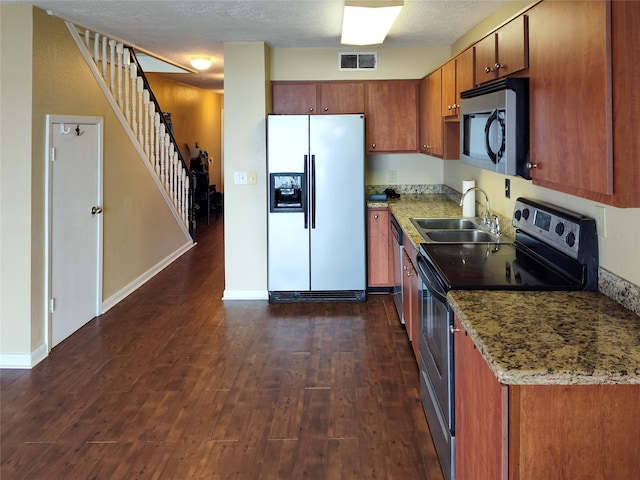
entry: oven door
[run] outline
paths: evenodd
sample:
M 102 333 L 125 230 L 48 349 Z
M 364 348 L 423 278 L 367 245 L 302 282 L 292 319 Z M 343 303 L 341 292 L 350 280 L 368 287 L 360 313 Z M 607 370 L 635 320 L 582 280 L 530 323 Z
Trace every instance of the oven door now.
M 453 335 L 451 331 L 454 315 L 446 299 L 446 291 L 433 268 L 425 257 L 418 253 L 417 268 L 419 275 L 419 340 L 420 362 L 420 395 L 434 443 L 445 478 L 454 479 L 454 453 L 455 449 L 454 420 Z

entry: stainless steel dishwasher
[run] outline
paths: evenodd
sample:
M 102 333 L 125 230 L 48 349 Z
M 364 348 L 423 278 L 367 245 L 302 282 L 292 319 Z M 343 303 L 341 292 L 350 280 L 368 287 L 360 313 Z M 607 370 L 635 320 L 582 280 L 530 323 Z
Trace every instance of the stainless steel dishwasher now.
M 403 234 L 402 230 L 392 213 L 390 217 L 390 228 L 392 236 L 393 266 L 394 276 L 393 293 L 393 297 L 397 312 L 401 323 L 404 324 L 402 301 L 402 268 L 401 264 L 402 260 L 402 244 Z

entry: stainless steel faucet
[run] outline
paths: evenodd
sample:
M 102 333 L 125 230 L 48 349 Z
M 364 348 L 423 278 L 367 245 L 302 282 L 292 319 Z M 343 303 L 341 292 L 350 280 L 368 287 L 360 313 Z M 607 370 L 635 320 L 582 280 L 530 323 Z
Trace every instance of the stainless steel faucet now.
M 488 225 L 489 225 L 492 220 L 491 217 L 490 204 L 488 196 L 486 192 L 482 188 L 478 187 L 471 187 L 463 193 L 459 204 L 462 208 L 464 199 L 467 194 L 472 191 L 478 191 L 484 194 L 486 203 L 485 206 L 485 211 L 482 216 L 482 223 Z

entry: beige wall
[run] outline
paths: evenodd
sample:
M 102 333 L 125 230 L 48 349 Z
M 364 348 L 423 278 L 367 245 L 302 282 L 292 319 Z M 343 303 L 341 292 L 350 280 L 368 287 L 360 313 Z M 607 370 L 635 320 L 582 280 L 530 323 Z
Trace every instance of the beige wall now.
M 189 165 L 189 153 L 185 145 L 192 147 L 197 143 L 201 150 L 205 150 L 209 155 L 209 171 L 211 184 L 216 184 L 218 191 L 225 191 L 221 176 L 221 124 L 222 96 L 212 91 L 190 86 L 167 78 L 159 74 L 147 73 L 146 75 L 155 96 L 164 112 L 170 112 L 172 116 L 173 133 L 180 150 Z
M 225 299 L 266 298 L 266 254 L 267 250 L 266 223 L 267 219 L 266 166 L 266 107 L 269 103 L 268 93 L 269 73 L 269 49 L 261 42 L 238 43 L 232 42 L 224 45 L 225 66 L 224 151 L 225 161 L 225 218 Z M 233 178 L 236 171 L 257 173 L 257 184 L 235 185 Z
M 23 354 L 32 352 L 32 344 L 38 344 L 37 335 L 31 335 L 31 258 L 32 246 L 30 241 L 32 229 L 31 212 L 32 208 L 31 161 L 31 104 L 32 74 L 31 55 L 33 42 L 32 37 L 32 8 L 28 6 L 0 5 L 0 248 L 0 352 L 8 354 Z
M 45 142 L 46 114 L 104 117 L 103 180 L 103 300 L 119 295 L 130 285 L 180 249 L 191 243 L 176 221 L 91 73 L 63 22 L 36 8 L 1 5 L 2 27 L 2 193 L 2 269 L 3 281 L 0 355 L 30 355 L 45 344 L 46 303 L 45 224 L 46 205 L 45 190 Z M 11 269 L 6 283 L 18 287 L 18 293 L 5 288 L 5 259 L 11 257 Z M 13 195 L 6 203 L 5 194 Z M 10 315 L 3 315 L 6 307 Z M 29 120 L 23 120 L 26 111 Z

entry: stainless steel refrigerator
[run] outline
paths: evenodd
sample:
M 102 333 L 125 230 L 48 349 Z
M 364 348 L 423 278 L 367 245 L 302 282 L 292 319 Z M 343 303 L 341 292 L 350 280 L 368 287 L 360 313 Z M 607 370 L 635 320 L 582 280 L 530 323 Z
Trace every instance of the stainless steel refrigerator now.
M 364 116 L 360 114 L 347 115 L 271 115 L 267 116 L 268 214 L 268 280 L 269 302 L 318 301 L 364 301 L 366 297 L 366 244 L 364 174 Z

